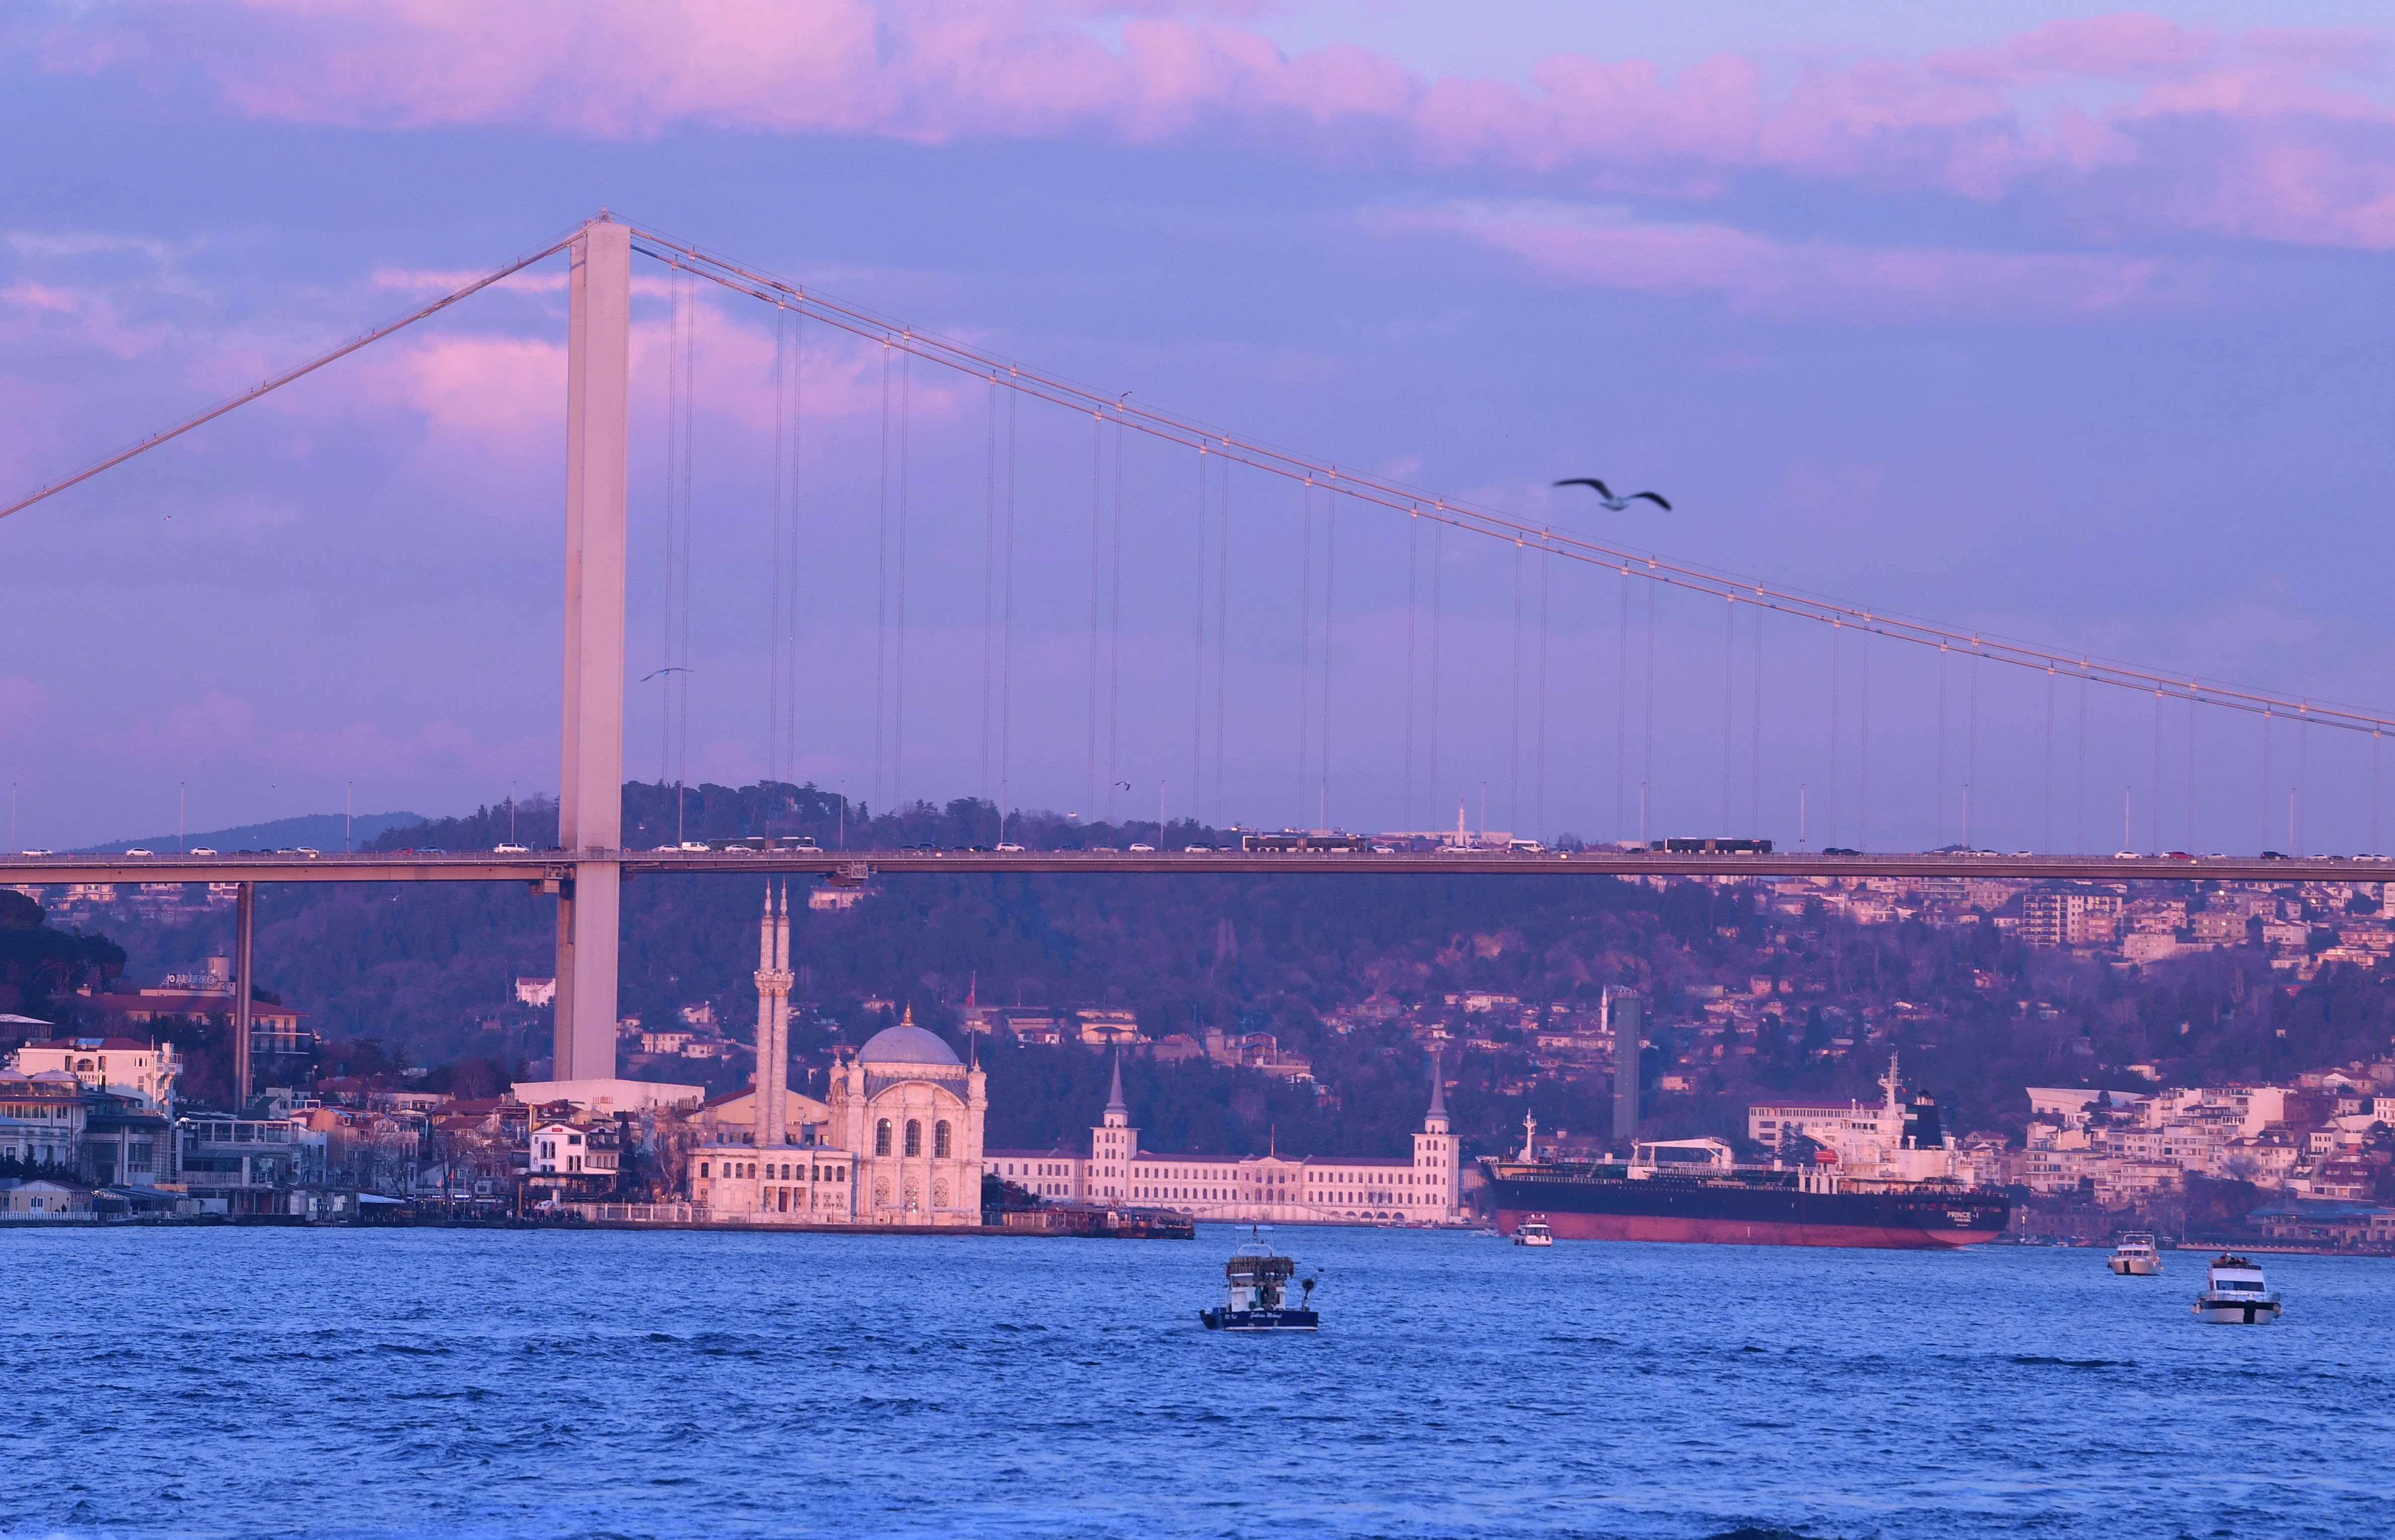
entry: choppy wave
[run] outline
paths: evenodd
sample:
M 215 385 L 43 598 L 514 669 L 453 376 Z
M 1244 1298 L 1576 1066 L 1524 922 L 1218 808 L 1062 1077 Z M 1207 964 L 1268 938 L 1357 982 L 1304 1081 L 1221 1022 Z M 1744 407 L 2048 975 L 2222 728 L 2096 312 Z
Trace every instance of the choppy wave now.
M 1953 1256 L 1578 1243 L 1528 1253 L 1470 1236 L 1289 1229 L 1275 1239 L 1331 1274 L 1317 1337 L 1226 1340 L 1196 1325 L 1236 1236 L 1209 1229 L 1196 1244 L 1016 1239 L 220 1230 L 60 1237 L 0 1231 L 0 1358 L 12 1416 L 0 1537 L 529 1535 L 1568 1536 L 1601 1540 L 1925 1540 L 2141 1531 L 2338 1535 L 2386 1532 L 2391 1366 L 2375 1343 L 2395 1264 L 2274 1257 L 2272 1281 L 2302 1307 L 2269 1328 L 2203 1327 L 2169 1295 L 2122 1288 L 2089 1253 L 2003 1248 Z

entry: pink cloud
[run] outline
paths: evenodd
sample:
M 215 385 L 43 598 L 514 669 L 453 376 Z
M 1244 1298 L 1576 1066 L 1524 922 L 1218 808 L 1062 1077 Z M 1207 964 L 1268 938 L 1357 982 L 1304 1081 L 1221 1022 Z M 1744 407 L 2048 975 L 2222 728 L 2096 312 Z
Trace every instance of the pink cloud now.
M 2362 121 L 2391 130 L 2386 39 L 2362 33 L 2267 32 L 2232 36 L 2138 12 L 2053 22 L 1989 46 L 1908 59 L 1709 59 L 1668 80 L 1650 61 L 1556 55 L 1539 63 L 1528 84 L 1420 75 L 1362 47 L 1332 46 L 1290 56 L 1241 23 L 1255 6 L 923 0 L 901 6 L 830 0 L 798 7 L 755 0 L 534 0 L 503 7 L 441 0 L 216 0 L 213 4 L 103 13 L 58 27 L 46 53 L 54 69 L 163 71 L 163 59 L 193 60 L 238 111 L 260 117 L 397 127 L 509 123 L 609 138 L 643 138 L 681 123 L 764 131 L 875 134 L 922 141 L 1100 131 L 1140 143 L 1212 130 L 1316 150 L 1351 144 L 1361 133 L 1423 165 L 1566 177 L 1577 186 L 1670 188 L 1700 196 L 1730 174 L 1766 169 L 1995 197 L 2040 174 L 2082 175 L 2149 160 L 2139 125 L 2196 115 L 2247 125 L 2289 116 Z M 2217 167 L 2228 206 L 2190 200 L 2170 206 L 2211 228 L 2256 234 L 2263 222 L 2240 210 L 2283 186 L 2300 204 L 2312 186 L 2241 166 L 2232 144 Z M 2377 223 L 2299 223 L 2287 238 L 2378 244 Z M 1119 19 L 1118 41 L 1106 42 L 1092 23 Z
M 1551 278 L 1580 284 L 1673 296 L 1718 296 L 1737 310 L 1780 315 L 1831 314 L 1856 320 L 1912 320 L 1941 316 L 2044 317 L 2089 314 L 2175 298 L 2162 284 L 2162 265 L 2149 258 L 2104 254 L 2017 254 L 1950 249 L 1866 247 L 1827 241 L 1783 242 L 1718 224 L 1647 224 L 1590 217 L 1581 211 L 1528 205 L 1409 211 L 1383 217 L 1389 223 L 1449 231 L 1515 254 Z
M 2209 29 L 2187 26 L 2147 13 L 2120 13 L 2109 16 L 2060 20 L 2036 27 L 1992 48 L 1951 51 L 1931 57 L 1927 68 L 1949 78 L 1999 84 L 2017 84 L 2065 78 L 2143 79 L 2175 74 L 2201 67 L 2216 57 L 2222 44 Z

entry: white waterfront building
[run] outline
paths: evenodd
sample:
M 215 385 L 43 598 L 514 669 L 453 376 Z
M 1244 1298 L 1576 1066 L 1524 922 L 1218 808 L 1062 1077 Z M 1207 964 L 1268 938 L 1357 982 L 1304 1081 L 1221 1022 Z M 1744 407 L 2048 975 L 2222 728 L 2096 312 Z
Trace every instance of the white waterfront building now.
M 1118 1059 L 1102 1123 L 1092 1129 L 1090 1152 L 996 1150 L 986 1152 L 990 1172 L 1044 1199 L 1173 1209 L 1198 1219 L 1245 1223 L 1449 1224 L 1462 1219 L 1459 1139 L 1450 1133 L 1437 1063 L 1433 1059 L 1431 1104 L 1421 1131 L 1413 1136 L 1411 1156 L 1388 1157 L 1174 1154 L 1142 1151 L 1122 1090 Z

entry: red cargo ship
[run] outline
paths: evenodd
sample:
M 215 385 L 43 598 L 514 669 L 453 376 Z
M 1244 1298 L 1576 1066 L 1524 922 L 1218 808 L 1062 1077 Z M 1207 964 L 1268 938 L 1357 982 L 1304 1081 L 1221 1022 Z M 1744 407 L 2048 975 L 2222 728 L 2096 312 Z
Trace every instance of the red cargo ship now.
M 1634 1143 L 1627 1161 L 1537 1160 L 1528 1138 L 1522 1158 L 1484 1160 L 1501 1235 L 1536 1215 L 1556 1238 L 1926 1249 L 1956 1247 L 1991 1241 L 2006 1228 L 2012 1204 L 2003 1192 L 1961 1179 L 1954 1146 L 1940 1131 L 1937 1104 L 1926 1096 L 1902 1102 L 1892 1060 L 1882 1103 L 1824 1109 L 1803 1144 L 1808 1154 L 1792 1165 L 1737 1166 L 1726 1143 L 1707 1139 Z

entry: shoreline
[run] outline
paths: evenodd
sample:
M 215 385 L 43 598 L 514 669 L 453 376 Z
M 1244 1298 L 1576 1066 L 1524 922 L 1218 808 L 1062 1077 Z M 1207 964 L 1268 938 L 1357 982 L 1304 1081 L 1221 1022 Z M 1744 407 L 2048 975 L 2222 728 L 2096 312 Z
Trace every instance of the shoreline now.
M 403 1231 L 443 1230 L 575 1233 L 678 1232 L 815 1235 L 872 1235 L 921 1237 L 1004 1237 L 1020 1239 L 1190 1240 L 1196 1236 L 1145 1236 L 985 1225 L 918 1226 L 856 1224 L 759 1224 L 712 1221 L 523 1218 L 467 1219 L 432 1218 L 359 1221 L 280 1215 L 163 1217 L 112 1219 L 0 1218 L 0 1231 L 112 1232 L 128 1230 L 284 1229 L 334 1231 Z M 2254 1255 L 2330 1257 L 2395 1260 L 2395 1247 L 2322 1247 L 2291 1244 L 2219 1240 L 2185 1242 L 2170 1249 L 2190 1256 L 2231 1252 Z M 1277 1230 L 1360 1230 L 1499 1235 L 1483 1227 L 1315 1224 L 1284 1221 L 1269 1227 Z M 2010 1249 L 2102 1252 L 2103 1245 L 2034 1243 L 2003 1237 L 1973 1246 L 1948 1248 L 1961 1253 L 1992 1246 Z M 1876 1249 L 1828 1246 L 1775 1246 L 1767 1249 L 1788 1251 Z M 1616 1242 L 1643 1245 L 1735 1244 L 1739 1243 Z M 1237 1230 L 1244 1227 L 1228 1220 L 1198 1222 Z

